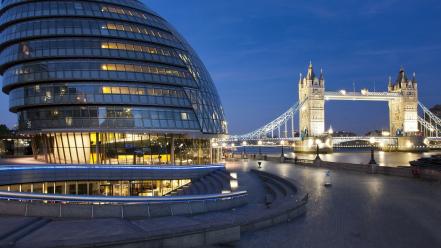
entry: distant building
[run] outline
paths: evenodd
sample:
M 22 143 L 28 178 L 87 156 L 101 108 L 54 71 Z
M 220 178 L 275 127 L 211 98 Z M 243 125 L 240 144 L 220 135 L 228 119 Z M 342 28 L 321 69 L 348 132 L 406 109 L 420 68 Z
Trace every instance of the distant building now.
M 372 130 L 374 131 L 370 131 L 365 134 L 365 136 L 382 136 L 383 131 L 381 130 Z
M 335 132 L 331 135 L 334 137 L 352 137 L 357 136 L 357 134 L 349 131 L 339 131 Z
M 22 156 L 31 155 L 32 155 L 31 139 L 28 137 L 12 133 L 8 135 L 0 135 L 0 157 Z

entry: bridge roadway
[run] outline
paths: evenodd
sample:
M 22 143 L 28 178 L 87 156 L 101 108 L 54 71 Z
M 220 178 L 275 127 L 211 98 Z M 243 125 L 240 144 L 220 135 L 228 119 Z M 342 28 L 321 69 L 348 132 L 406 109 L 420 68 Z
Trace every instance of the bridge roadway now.
M 366 91 L 358 92 L 350 92 L 342 91 L 336 92 L 330 91 L 326 91 L 324 95 L 326 101 L 327 100 L 341 100 L 374 101 L 389 101 L 398 99 L 398 98 L 402 95 L 398 93 L 382 92 L 370 92 Z
M 306 248 L 331 247 L 386 248 L 395 247 L 408 248 L 421 247 L 430 248 L 441 247 L 441 184 L 406 178 L 341 171 L 331 171 L 331 177 L 332 187 L 328 188 L 323 187 L 326 169 L 302 167 L 289 164 L 277 164 L 270 162 L 263 162 L 262 166 L 264 171 L 288 178 L 311 194 L 306 215 L 293 222 L 280 225 L 252 233 L 243 234 L 240 241 L 234 244 L 234 247 L 287 247 Z M 226 167 L 246 170 L 256 167 L 256 161 L 251 160 L 247 162 L 228 162 Z

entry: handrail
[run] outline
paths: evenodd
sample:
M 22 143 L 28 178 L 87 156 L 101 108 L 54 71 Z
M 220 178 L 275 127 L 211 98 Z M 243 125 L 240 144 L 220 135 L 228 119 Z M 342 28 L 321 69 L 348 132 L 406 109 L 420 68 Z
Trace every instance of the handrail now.
M 87 164 L 69 165 L 47 164 L 37 164 L 33 165 L 3 165 L 0 167 L 0 171 L 9 170 L 28 170 L 51 169 L 139 169 L 150 170 L 161 169 L 159 170 L 168 169 L 184 170 L 195 169 L 201 169 L 205 168 L 209 169 L 218 168 L 224 168 L 224 166 L 220 164 L 204 165 L 187 165 L 183 166 L 177 165 L 114 165 L 116 166 L 110 165 L 91 165 Z
M 44 201 L 67 202 L 97 203 L 136 203 L 179 202 L 197 201 L 218 199 L 233 198 L 242 197 L 248 195 L 247 191 L 239 191 L 230 193 L 220 194 L 213 194 L 189 196 L 175 196 L 153 197 L 146 197 L 130 196 L 126 197 L 104 196 L 90 196 L 68 195 L 50 194 L 34 193 L 18 192 L 4 191 L 0 191 L 0 199 L 15 200 L 29 200 Z

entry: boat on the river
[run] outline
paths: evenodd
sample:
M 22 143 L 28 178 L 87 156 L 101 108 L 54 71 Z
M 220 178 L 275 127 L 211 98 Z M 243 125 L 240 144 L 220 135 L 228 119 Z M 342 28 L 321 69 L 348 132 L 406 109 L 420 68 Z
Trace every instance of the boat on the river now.
M 415 166 L 423 168 L 427 168 L 432 169 L 441 170 L 441 155 L 432 155 L 431 157 L 427 157 L 421 158 L 417 160 L 411 161 L 409 162 L 411 166 Z

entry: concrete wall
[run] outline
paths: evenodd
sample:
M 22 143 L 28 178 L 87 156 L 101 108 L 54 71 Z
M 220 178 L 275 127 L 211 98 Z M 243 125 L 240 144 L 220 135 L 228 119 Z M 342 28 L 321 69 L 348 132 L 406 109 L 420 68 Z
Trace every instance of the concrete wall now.
M 86 204 L 64 203 L 48 203 L 24 201 L 0 200 L 0 215 L 6 215 L 40 217 L 71 218 L 149 218 L 169 216 L 190 215 L 210 212 L 215 211 L 220 211 L 240 207 L 248 203 L 246 194 L 240 196 L 223 198 L 192 201 L 172 202 L 159 202 L 144 204 Z
M 337 162 L 318 161 L 310 160 L 299 159 L 296 164 L 298 165 L 311 166 L 317 166 L 329 169 L 338 169 L 354 171 L 366 173 L 374 173 L 393 176 L 397 176 L 413 178 L 419 178 L 429 180 L 434 180 L 441 181 L 441 171 L 431 170 L 433 169 L 421 168 L 419 170 L 419 176 L 415 176 L 412 171 L 413 167 L 397 167 L 377 166 L 373 169 L 370 165 L 366 164 L 357 164 Z M 294 160 L 284 158 L 283 162 L 281 157 L 256 156 L 256 159 L 275 162 L 281 162 L 290 163 L 294 164 Z M 250 154 L 249 158 L 254 158 Z

